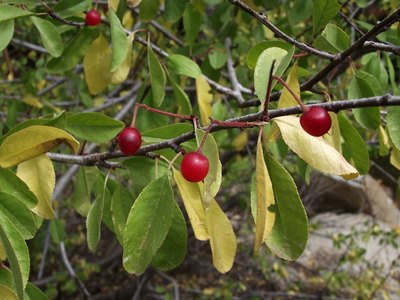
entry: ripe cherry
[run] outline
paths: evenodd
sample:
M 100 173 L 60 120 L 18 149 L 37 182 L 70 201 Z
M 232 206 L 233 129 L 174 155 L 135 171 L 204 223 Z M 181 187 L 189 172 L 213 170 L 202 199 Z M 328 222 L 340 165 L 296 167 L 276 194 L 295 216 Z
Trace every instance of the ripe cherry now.
M 309 110 L 303 113 L 300 118 L 300 123 L 303 129 L 308 133 L 313 136 L 319 137 L 323 135 L 328 132 L 331 127 L 332 122 L 329 114 L 326 109 L 316 106 L 311 106 Z
M 91 9 L 86 13 L 85 24 L 89 26 L 95 26 L 99 24 L 101 20 L 101 16 L 99 12 L 95 9 Z
M 185 179 L 191 182 L 199 182 L 203 180 L 207 176 L 209 168 L 209 161 L 205 156 L 198 152 L 190 152 L 185 154 L 182 160 L 180 169 L 182 174 Z
M 122 130 L 117 139 L 119 147 L 122 153 L 126 154 L 127 155 L 132 155 L 134 154 L 138 151 L 141 146 L 142 140 L 140 132 L 135 128 L 131 127 L 127 127 Z

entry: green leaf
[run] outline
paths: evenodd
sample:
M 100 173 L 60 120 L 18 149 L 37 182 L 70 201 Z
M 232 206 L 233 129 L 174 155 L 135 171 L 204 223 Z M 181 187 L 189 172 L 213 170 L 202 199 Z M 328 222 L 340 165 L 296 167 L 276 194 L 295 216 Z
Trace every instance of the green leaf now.
M 355 166 L 360 173 L 361 174 L 366 174 L 369 169 L 369 154 L 367 146 L 364 140 L 358 132 L 353 126 L 342 114 L 338 114 L 338 118 L 340 130 L 341 135 L 347 148 L 348 149 L 353 160 Z
M 119 66 L 123 63 L 127 55 L 129 48 L 128 42 L 128 38 L 122 25 L 119 19 L 113 10 L 109 10 L 109 15 L 111 31 L 112 50 L 112 54 L 111 73 L 117 70 Z
M 66 235 L 64 225 L 59 219 L 52 219 L 50 223 L 50 231 L 52 239 L 57 244 L 63 241 Z
M 199 33 L 202 22 L 201 18 L 201 14 L 190 4 L 188 4 L 184 12 L 183 17 L 183 24 L 185 32 L 185 41 L 186 41 L 191 45 L 193 45 Z
M 118 187 L 113 194 L 111 203 L 112 219 L 114 226 L 116 235 L 122 246 L 123 240 L 123 235 L 127 219 L 132 206 L 134 202 L 134 197 L 130 194 L 128 190 L 121 185 L 118 185 Z
M 400 150 L 400 121 L 399 123 L 400 117 L 400 107 L 396 106 L 391 106 L 387 107 L 387 126 L 391 140 L 395 146 L 396 148 Z
M 179 207 L 174 200 L 173 207 L 173 215 L 171 225 L 169 229 L 168 233 L 162 245 L 158 250 L 152 260 L 152 265 L 158 269 L 162 271 L 168 271 L 175 268 L 181 264 L 184 259 L 186 255 L 187 247 L 187 229 L 185 219 Z
M 316 34 L 320 29 L 324 28 L 333 17 L 335 17 L 340 10 L 341 6 L 337 1 L 338 0 L 313 0 L 313 34 Z
M 208 57 L 210 62 L 210 64 L 214 69 L 218 69 L 222 68 L 225 64 L 227 60 L 228 56 L 222 44 L 218 44 L 214 47 L 217 49 L 215 49 L 209 53 Z
M 48 300 L 48 299 L 47 295 L 38 288 L 32 284 L 30 283 L 28 283 L 25 289 L 25 292 L 28 297 L 30 297 L 26 300 Z
M 166 77 L 165 72 L 163 68 L 154 53 L 150 43 L 148 43 L 147 51 L 148 57 L 148 64 L 150 73 L 151 85 L 153 96 L 152 94 L 153 104 L 158 108 L 162 103 L 164 99 L 165 95 Z
M 168 176 L 165 175 L 150 183 L 140 194 L 136 200 L 129 214 L 124 232 L 123 247 L 123 264 L 126 271 L 138 275 L 143 274 L 149 264 L 159 248 L 161 247 L 168 233 L 171 223 L 173 215 L 174 195 L 169 180 Z
M 339 53 L 343 51 L 348 47 L 350 43 L 350 39 L 346 32 L 345 32 L 340 28 L 333 24 L 329 23 L 325 28 L 321 35 L 317 37 L 313 44 L 315 48 L 329 52 L 335 53 Z
M 353 109 L 354 116 L 358 123 L 365 128 L 370 129 L 375 129 L 379 128 L 380 124 L 380 114 L 379 107 L 368 107 L 364 108 L 359 108 Z M 348 98 L 352 99 L 376 96 L 373 89 L 369 83 L 365 79 L 361 77 L 356 74 L 351 81 L 348 87 Z
M 134 190 L 138 192 L 142 191 L 144 187 L 157 178 L 164 175 L 167 171 L 168 167 L 166 163 L 161 161 L 155 162 L 155 160 L 153 159 L 141 157 L 131 157 L 124 160 L 122 163 L 123 166 L 128 169 L 133 185 Z M 158 172 L 158 176 L 156 176 L 156 168 Z M 156 163 L 158 163 L 158 167 L 156 167 Z
M 18 199 L 22 203 L 28 208 L 33 208 L 37 205 L 38 201 L 36 197 L 29 189 L 25 182 L 20 179 L 15 173 L 10 170 L 0 168 L 0 192 L 6 193 L 11 195 Z
M 364 78 L 372 85 L 371 78 L 374 82 L 378 81 L 380 86 L 373 86 L 374 88 L 375 94 L 383 94 L 383 92 L 387 90 L 388 85 L 389 77 L 388 73 L 378 53 L 371 53 L 364 56 L 361 61 L 364 66 L 362 69 L 362 75 L 367 74 L 368 78 Z M 388 69 L 390 72 L 390 67 L 388 63 Z
M 289 44 L 285 42 L 277 40 L 278 41 L 265 41 L 257 44 L 251 47 L 246 56 L 246 62 L 249 68 L 254 69 L 256 65 L 257 61 L 259 57 L 263 51 L 269 48 L 275 47 L 284 49 L 284 50 L 288 51 L 293 47 Z
M 209 161 L 209 170 L 207 175 L 204 179 L 204 191 L 203 202 L 206 209 L 211 203 L 213 199 L 217 194 L 220 188 L 221 183 L 222 179 L 222 166 L 221 162 L 219 158 L 219 153 L 217 144 L 214 138 L 211 134 L 208 134 L 202 150 L 203 155 L 207 157 Z M 199 146 L 201 142 L 205 133 L 205 131 L 198 129 L 196 132 L 196 138 Z
M 67 131 L 71 132 L 75 136 L 91 142 L 102 143 L 110 142 L 124 127 L 124 123 L 109 117 L 103 114 L 94 112 L 92 113 L 80 113 L 72 115 L 68 115 L 66 127 Z
M 81 13 L 90 9 L 92 2 L 92 0 L 61 0 L 55 4 L 53 8 L 55 13 L 62 18 L 67 18 Z
M 292 56 L 294 52 L 293 46 L 289 52 L 281 48 L 275 47 L 271 47 L 263 51 L 259 57 L 254 71 L 254 79 L 255 91 L 260 101 L 263 103 L 265 99 L 268 80 L 271 67 L 274 60 L 276 61 L 274 70 L 273 74 L 276 76 L 281 76 L 289 65 Z M 273 85 L 276 83 L 274 81 Z
M 101 230 L 101 223 L 103 216 L 104 204 L 107 190 L 106 185 L 107 183 L 103 181 L 100 174 L 99 174 L 96 180 L 96 188 L 98 192 L 94 202 L 91 206 L 87 216 L 86 222 L 87 234 L 87 241 L 89 249 L 94 252 L 100 239 L 101 233 L 100 228 Z M 102 193 L 99 193 L 101 189 Z
M 63 52 L 62 56 L 55 58 L 50 59 L 47 65 L 47 69 L 49 72 L 56 73 L 66 71 L 71 69 L 75 67 L 79 62 L 81 58 L 85 53 L 91 42 L 97 37 L 99 33 L 99 28 L 91 26 L 86 26 L 81 29 L 79 33 L 75 35 L 72 39 L 67 45 Z
M 165 0 L 165 15 L 166 20 L 172 23 L 174 23 L 178 21 L 182 16 L 185 10 L 187 2 L 187 0 Z
M 390 82 L 393 93 L 393 95 L 399 95 L 399 87 L 397 86 L 395 74 L 396 74 L 395 71 L 393 64 L 390 59 L 389 55 L 385 53 L 384 55 L 386 64 L 388 69 Z
M 0 36 L 0 52 L 4 50 L 8 45 L 12 38 L 14 33 L 14 20 L 12 19 L 13 20 L 4 21 L 0 23 L 0 32 L 2 33 Z
M 141 4 L 140 5 L 139 17 L 141 21 L 148 22 L 153 20 L 156 18 L 160 4 L 160 0 L 142 0 Z
M 308 222 L 306 213 L 297 190 L 295 182 L 285 168 L 269 155 L 266 155 L 266 161 L 267 167 L 269 172 L 274 192 L 276 205 L 275 222 L 271 233 L 267 239 L 266 244 L 275 255 L 287 260 L 292 261 L 298 258 L 303 252 L 306 246 L 308 237 Z
M 41 37 L 42 42 L 44 46 L 53 57 L 57 57 L 61 56 L 64 50 L 64 45 L 60 34 L 55 26 L 50 22 L 42 18 L 34 17 L 32 15 L 31 19 L 33 23 L 39 32 Z
M 6 286 L 0 284 L 0 293 L 1 297 L 0 299 L 9 300 L 18 300 L 18 297 L 16 293 L 10 288 Z
M 179 106 L 178 112 L 179 114 L 190 115 L 192 114 L 192 108 L 189 97 L 188 96 L 182 88 L 173 80 L 171 76 L 168 76 L 170 82 L 173 90 L 174 96 Z
M 6 250 L 7 255 L 12 271 L 16 289 L 19 299 L 23 300 L 24 296 L 24 291 L 27 281 L 29 277 L 30 267 L 30 261 L 28 248 L 22 236 L 11 220 L 7 216 L 4 212 L 2 207 L 0 207 L 0 238 Z
M 35 221 L 33 215 L 29 209 L 17 198 L 11 195 L 4 193 L 0 192 L 0 208 L 2 211 L 14 225 L 19 232 L 25 240 L 33 238 L 35 234 L 36 230 Z
M 33 15 L 34 13 L 31 12 L 17 7 L 5 4 L 0 4 L 0 22 L 9 20 L 21 17 L 24 17 Z
M 87 172 L 88 167 L 81 166 L 79 169 L 74 185 L 74 192 L 71 198 L 71 202 L 74 209 L 81 215 L 86 217 L 90 209 L 91 204 L 90 201 L 90 196 L 91 186 L 94 182 L 94 180 L 90 181 L 88 177 Z
M 195 78 L 201 75 L 202 73 L 200 68 L 197 64 L 196 62 L 185 56 L 178 54 L 171 54 L 167 59 L 168 70 L 169 70 L 173 73 L 178 75 L 182 75 L 190 77 Z

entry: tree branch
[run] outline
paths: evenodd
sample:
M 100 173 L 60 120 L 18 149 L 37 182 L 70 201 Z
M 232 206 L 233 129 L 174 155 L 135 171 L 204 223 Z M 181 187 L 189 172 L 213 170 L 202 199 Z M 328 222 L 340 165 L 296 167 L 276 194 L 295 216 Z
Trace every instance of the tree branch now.
M 323 107 L 329 111 L 337 112 L 341 110 L 366 107 L 387 106 L 400 106 L 400 96 L 393 96 L 388 94 L 381 96 L 366 98 L 320 103 L 308 106 L 319 106 Z M 108 152 L 80 155 L 73 155 L 48 153 L 49 156 L 53 161 L 65 163 L 70 163 L 82 165 L 95 165 L 101 162 L 109 159 L 125 157 L 123 153 L 119 151 L 114 152 Z M 158 143 L 147 145 L 140 148 L 136 155 L 145 155 L 150 152 L 166 148 L 172 148 L 173 150 L 174 145 L 178 145 L 195 137 L 194 132 L 188 132 L 174 138 Z M 224 123 L 237 122 L 246 122 L 259 121 L 263 114 L 263 112 L 261 111 L 256 113 L 250 114 L 235 118 L 228 119 L 218 124 L 214 124 L 210 125 L 210 132 L 218 131 L 230 128 L 238 128 L 241 126 L 232 126 L 224 125 Z M 300 106 L 296 106 L 292 107 L 279 109 L 269 111 L 270 120 L 277 117 L 292 115 L 302 113 L 302 110 Z

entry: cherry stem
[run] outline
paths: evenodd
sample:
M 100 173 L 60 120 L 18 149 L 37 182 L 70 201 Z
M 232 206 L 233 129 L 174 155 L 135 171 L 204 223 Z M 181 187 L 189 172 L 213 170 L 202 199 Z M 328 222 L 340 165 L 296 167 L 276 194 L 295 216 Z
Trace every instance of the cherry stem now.
M 272 76 L 274 80 L 276 80 L 282 84 L 290 93 L 293 97 L 299 104 L 300 105 L 303 112 L 305 112 L 309 111 L 309 108 L 305 105 L 304 104 L 300 98 L 286 82 L 281 78 L 277 76 Z
M 133 128 L 135 127 L 136 117 L 137 119 L 137 114 L 139 107 L 137 103 L 136 103 L 134 107 L 134 111 L 132 120 L 131 127 Z
M 168 168 L 167 171 L 168 173 L 169 171 L 173 166 L 174 163 L 178 158 L 180 156 L 184 153 L 180 152 L 178 153 L 177 153 L 171 161 L 166 160 L 169 162 Z
M 135 107 L 139 107 L 151 112 L 156 113 L 163 115 L 180 119 L 185 120 L 192 120 L 194 116 L 188 115 L 177 114 L 173 113 L 164 111 L 154 108 L 148 106 L 145 104 L 137 103 L 136 102 Z
M 214 124 L 214 123 L 213 119 L 212 121 L 207 127 L 204 135 L 196 152 L 200 153 L 200 154 L 202 153 L 202 149 L 205 143 L 206 139 L 212 128 Z
M 268 119 L 268 110 L 270 99 L 270 98 L 272 87 L 273 73 L 275 65 L 276 60 L 273 60 L 270 70 L 269 75 L 267 86 L 265 99 L 264 103 L 263 116 L 262 114 L 263 119 Z

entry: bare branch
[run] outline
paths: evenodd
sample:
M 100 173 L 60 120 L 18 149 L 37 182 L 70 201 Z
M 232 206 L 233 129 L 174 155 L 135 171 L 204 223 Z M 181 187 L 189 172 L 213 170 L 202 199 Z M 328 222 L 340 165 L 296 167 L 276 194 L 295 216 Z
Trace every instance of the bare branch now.
M 231 40 L 232 39 L 228 38 L 225 41 L 225 46 L 227 53 L 228 56 L 227 61 L 227 65 L 228 73 L 231 83 L 232 87 L 235 91 L 236 97 L 240 105 L 241 104 L 245 102 L 245 100 L 241 92 L 240 85 L 240 84 L 237 78 L 233 63 L 231 52 Z

